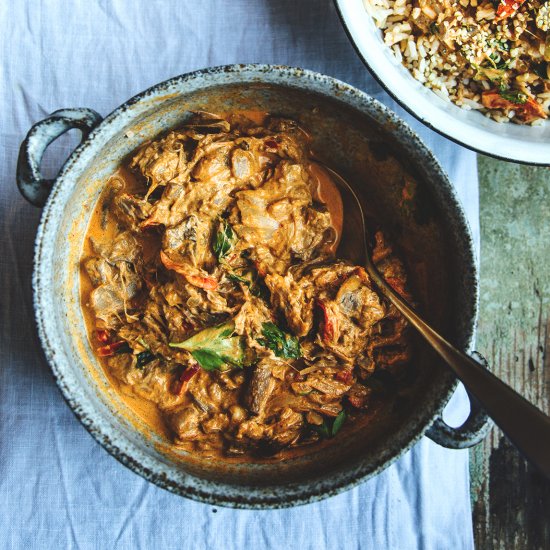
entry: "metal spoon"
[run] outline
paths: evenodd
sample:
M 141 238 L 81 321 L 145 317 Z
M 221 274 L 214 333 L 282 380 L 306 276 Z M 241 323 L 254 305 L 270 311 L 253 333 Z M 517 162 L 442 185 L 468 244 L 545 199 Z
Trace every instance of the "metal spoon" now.
M 472 395 L 476 397 L 487 413 L 502 430 L 523 455 L 541 471 L 545 476 L 550 478 L 550 418 L 495 376 L 478 362 L 456 348 L 433 329 L 418 315 L 404 299 L 400 297 L 379 273 L 372 260 L 369 250 L 364 212 L 359 198 L 348 182 L 333 170 L 323 164 L 323 168 L 330 174 L 340 191 L 344 207 L 345 219 L 345 226 L 353 231 L 351 238 L 342 238 L 339 254 L 356 263 L 363 263 L 368 274 L 378 288 L 395 306 L 409 322 L 447 363 Z M 360 248 L 356 245 L 359 240 Z

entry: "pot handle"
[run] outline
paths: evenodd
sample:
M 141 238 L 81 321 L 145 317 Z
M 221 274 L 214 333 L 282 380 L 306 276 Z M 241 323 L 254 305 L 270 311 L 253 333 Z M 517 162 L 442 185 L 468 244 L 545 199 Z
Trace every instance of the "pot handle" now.
M 488 434 L 493 427 L 493 423 L 479 403 L 472 395 L 468 393 L 471 409 L 468 417 L 462 425 L 456 428 L 449 426 L 443 419 L 441 414 L 437 416 L 433 423 L 427 431 L 426 434 L 432 441 L 444 447 L 454 449 L 463 449 L 472 447 L 480 443 Z M 486 359 L 480 354 L 474 351 L 473 354 L 480 363 L 487 368 L 488 365 Z
M 33 125 L 21 145 L 18 158 L 16 179 L 19 190 L 25 199 L 35 206 L 43 207 L 53 186 L 54 180 L 43 178 L 40 172 L 40 164 L 46 148 L 61 135 L 70 130 L 75 128 L 81 131 L 81 143 L 87 136 L 103 119 L 95 110 L 83 108 L 57 110 L 43 120 Z

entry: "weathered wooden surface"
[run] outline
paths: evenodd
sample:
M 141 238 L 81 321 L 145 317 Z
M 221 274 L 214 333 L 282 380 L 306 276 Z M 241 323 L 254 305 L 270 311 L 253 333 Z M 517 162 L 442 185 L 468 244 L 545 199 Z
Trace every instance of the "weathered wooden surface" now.
M 498 161 L 479 156 L 481 241 L 481 282 L 480 311 L 477 348 L 486 357 L 495 373 L 545 412 L 550 413 L 550 355 L 547 351 L 550 342 L 550 169 L 527 167 Z M 489 438 L 470 453 L 473 514 L 476 546 L 480 549 L 525 550 L 550 549 L 550 481 L 544 479 L 524 461 L 498 430 L 494 429 Z

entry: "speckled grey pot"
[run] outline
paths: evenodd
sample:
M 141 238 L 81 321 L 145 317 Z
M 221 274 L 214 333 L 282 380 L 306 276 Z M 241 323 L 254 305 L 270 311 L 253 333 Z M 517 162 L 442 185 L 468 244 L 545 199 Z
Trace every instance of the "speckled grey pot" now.
M 213 504 L 252 508 L 284 507 L 319 500 L 351 487 L 381 471 L 413 445 L 429 428 L 432 439 L 455 448 L 476 444 L 485 433 L 484 417 L 476 408 L 464 426 L 456 431 L 443 424 L 440 414 L 455 388 L 455 378 L 420 344 L 415 355 L 416 378 L 404 399 L 380 416 L 382 421 L 348 428 L 335 444 L 304 451 L 301 456 L 286 460 L 247 464 L 203 459 L 167 452 L 166 442 L 148 428 L 121 400 L 110 386 L 88 343 L 79 302 L 79 259 L 88 222 L 103 184 L 128 154 L 146 140 L 181 122 L 191 110 L 225 111 L 239 109 L 259 109 L 296 118 L 313 131 L 314 149 L 353 182 L 369 201 L 380 220 L 385 220 L 405 254 L 423 313 L 458 346 L 469 349 L 476 316 L 477 282 L 471 238 L 465 217 L 451 185 L 436 160 L 410 128 L 385 107 L 362 92 L 332 78 L 301 69 L 261 65 L 234 65 L 195 72 L 166 81 L 129 100 L 103 120 L 91 109 L 60 110 L 33 127 L 21 147 L 17 181 L 24 196 L 39 207 L 47 200 L 37 236 L 33 285 L 38 332 L 58 385 L 71 408 L 96 440 L 125 465 L 152 482 L 181 495 Z M 74 126 L 83 130 L 84 140 L 69 158 L 54 182 L 42 180 L 39 171 L 40 159 L 49 142 Z M 406 208 L 400 203 L 404 180 L 417 181 L 419 202 Z

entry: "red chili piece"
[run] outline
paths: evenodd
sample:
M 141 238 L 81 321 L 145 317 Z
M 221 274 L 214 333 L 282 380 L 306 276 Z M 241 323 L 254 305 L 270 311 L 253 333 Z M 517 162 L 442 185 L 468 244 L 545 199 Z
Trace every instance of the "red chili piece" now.
M 279 148 L 278 147 L 278 143 L 275 140 L 271 139 L 269 139 L 265 141 L 265 145 L 270 148 L 275 149 Z
M 514 14 L 524 2 L 526 0 L 501 0 L 498 6 L 497 11 L 497 19 L 504 19 Z
M 322 339 L 325 341 L 329 341 L 334 339 L 335 333 L 335 328 L 334 323 L 332 319 L 329 315 L 328 309 L 322 301 L 318 300 L 316 302 L 318 306 L 319 306 L 323 313 L 323 330 Z
M 127 344 L 125 340 L 120 340 L 122 341 L 115 342 L 101 347 L 96 350 L 98 356 L 102 357 L 106 357 L 114 355 L 121 347 Z
M 200 368 L 198 364 L 194 364 L 189 366 L 184 370 L 180 376 L 172 385 L 172 392 L 178 396 L 182 394 L 185 388 L 188 381 L 198 372 Z
M 206 277 L 191 275 L 186 275 L 188 282 L 193 285 L 206 290 L 215 290 L 218 286 L 218 281 L 211 277 Z
M 334 378 L 346 384 L 351 384 L 353 380 L 353 375 L 352 370 L 348 369 L 343 369 L 336 373 Z
M 110 340 L 110 335 L 108 331 L 103 329 L 100 329 L 96 330 L 96 338 L 99 342 L 107 344 Z

